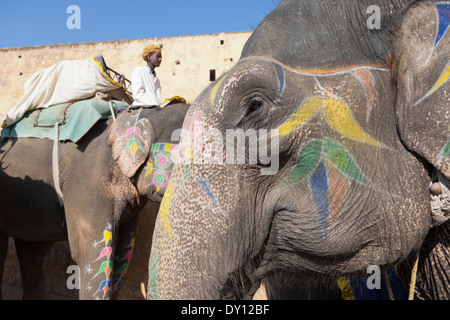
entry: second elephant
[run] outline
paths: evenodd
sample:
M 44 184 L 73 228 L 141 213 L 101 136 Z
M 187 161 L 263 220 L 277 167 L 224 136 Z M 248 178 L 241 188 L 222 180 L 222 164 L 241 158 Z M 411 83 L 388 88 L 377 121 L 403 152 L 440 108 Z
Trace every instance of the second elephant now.
M 13 138 L 4 140 L 1 145 L 0 199 L 2 203 L 0 218 L 0 279 L 9 236 L 14 237 L 20 263 L 24 289 L 24 298 L 43 298 L 43 286 L 42 259 L 54 241 L 68 239 L 73 260 L 77 263 L 79 272 L 79 295 L 81 299 L 110 299 L 121 284 L 134 248 L 136 214 L 148 199 L 160 201 L 168 181 L 171 165 L 170 151 L 175 147 L 171 139 L 174 130 L 181 128 L 188 105 L 177 103 L 163 108 L 155 107 L 129 108 L 118 115 L 116 120 L 101 120 L 79 144 L 59 142 L 59 162 L 60 187 L 63 197 L 63 207 L 59 202 L 53 181 L 52 162 L 53 141 L 33 138 Z

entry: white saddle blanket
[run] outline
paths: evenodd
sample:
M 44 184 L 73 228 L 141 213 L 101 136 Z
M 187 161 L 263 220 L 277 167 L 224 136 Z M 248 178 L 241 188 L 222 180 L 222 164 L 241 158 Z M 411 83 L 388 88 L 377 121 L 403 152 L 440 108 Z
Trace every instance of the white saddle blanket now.
M 98 92 L 108 92 L 122 86 L 112 80 L 103 70 L 100 63 L 92 56 L 89 60 L 65 60 L 45 69 L 40 70 L 34 73 L 27 81 L 24 86 L 24 95 L 14 107 L 9 110 L 3 127 L 9 127 L 21 119 L 26 112 L 40 108 L 46 108 L 50 106 L 68 102 L 82 100 L 92 97 Z

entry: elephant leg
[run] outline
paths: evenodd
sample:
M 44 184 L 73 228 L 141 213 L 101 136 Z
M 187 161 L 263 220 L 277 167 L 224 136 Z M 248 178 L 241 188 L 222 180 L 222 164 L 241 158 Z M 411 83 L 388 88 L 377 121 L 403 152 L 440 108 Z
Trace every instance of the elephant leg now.
M 2 232 L 0 232 L 0 300 L 2 300 L 2 282 L 3 276 L 4 264 L 6 259 L 8 248 L 8 235 L 7 235 Z
M 119 300 L 128 299 L 137 300 L 146 299 L 146 289 L 148 281 L 148 267 L 155 221 L 160 207 L 160 203 L 155 201 L 149 200 L 144 208 L 142 208 L 131 223 L 124 226 L 120 226 L 120 231 L 119 236 L 122 240 L 123 245 L 118 245 L 117 250 L 118 254 L 114 266 L 117 279 L 125 269 L 121 267 L 126 263 L 128 264 L 127 273 L 122 283 L 115 279 L 116 284 L 121 284 L 120 291 L 115 294 L 114 298 Z M 135 247 L 132 256 L 131 263 L 130 260 L 131 256 L 130 247 L 130 236 L 133 232 L 135 236 Z
M 43 242 L 25 241 L 14 238 L 21 274 L 23 285 L 23 300 L 30 300 L 45 299 L 45 283 L 43 267 L 43 260 L 46 254 L 51 248 L 54 243 L 53 241 L 49 242 Z
M 117 227 L 115 223 L 102 219 L 102 222 L 97 221 L 91 225 L 78 226 L 75 228 L 71 228 L 69 223 L 69 242 L 71 249 L 73 260 L 78 264 L 79 283 L 78 281 L 79 296 L 80 300 L 98 300 L 96 299 L 108 300 L 112 298 L 113 282 L 113 264 L 117 239 Z
M 118 239 L 116 247 L 114 263 L 113 284 L 113 288 L 114 298 L 116 298 L 119 290 L 123 282 L 125 275 L 127 274 L 135 245 L 135 238 L 137 222 L 137 216 L 131 222 L 123 226 L 119 226 L 119 232 Z M 139 288 L 135 289 L 138 290 Z

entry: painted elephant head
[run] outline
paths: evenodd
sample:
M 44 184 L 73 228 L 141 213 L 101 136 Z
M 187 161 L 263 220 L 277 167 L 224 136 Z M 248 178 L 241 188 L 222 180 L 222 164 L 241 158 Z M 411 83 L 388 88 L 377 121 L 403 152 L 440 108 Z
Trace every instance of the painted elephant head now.
M 145 109 L 139 108 L 130 108 L 125 115 L 121 115 L 113 124 L 110 129 L 108 137 L 108 142 L 112 148 L 112 156 L 123 175 L 134 182 L 138 192 L 141 197 L 147 197 L 152 200 L 160 202 L 168 184 L 173 164 L 172 158 L 172 154 L 177 148 L 177 144 L 173 143 L 158 143 L 161 141 L 172 141 L 173 128 L 176 128 L 183 120 L 189 105 L 183 104 L 178 104 L 169 108 L 175 108 L 178 112 L 172 112 L 172 116 L 168 117 L 165 112 L 156 112 L 163 109 L 153 109 L 151 115 L 153 119 L 149 119 Z M 158 124 L 164 122 L 164 127 Z
M 398 74 L 397 92 L 394 87 L 388 63 L 393 43 L 403 38 L 402 32 L 415 33 L 417 29 L 400 31 L 394 39 L 387 26 L 401 17 L 412 1 L 303 1 L 285 0 L 263 20 L 248 41 L 236 66 L 210 86 L 197 98 L 186 116 L 179 152 L 179 159 L 162 202 L 155 230 L 149 268 L 148 297 L 155 299 L 195 299 L 250 298 L 262 279 L 282 271 L 298 278 L 319 278 L 365 272 L 370 265 L 393 266 L 420 248 L 431 225 L 429 185 L 429 171 L 415 152 L 406 148 L 399 131 L 409 135 L 418 146 L 425 145 L 415 138 L 422 132 L 410 132 L 397 124 L 396 97 L 405 96 L 397 102 L 409 107 L 411 95 L 404 86 L 416 89 L 413 100 L 445 81 L 438 80 L 448 61 L 448 33 L 444 43 L 425 51 L 431 65 L 422 64 L 426 77 L 422 80 Z M 434 18 L 426 36 L 436 37 L 436 29 L 445 38 L 441 28 L 448 28 L 448 3 L 442 19 L 434 4 L 419 4 L 418 15 L 423 16 L 429 13 Z M 402 60 L 413 45 L 406 37 L 395 54 L 395 68 L 415 70 L 414 61 Z M 436 94 L 437 110 L 448 112 L 447 91 L 435 92 L 431 90 L 429 94 Z M 372 29 L 367 22 L 371 5 L 380 15 L 380 26 Z M 442 113 L 442 138 L 448 139 L 448 113 Z M 409 111 L 402 112 L 417 122 L 422 120 Z M 423 47 L 413 49 L 424 54 Z

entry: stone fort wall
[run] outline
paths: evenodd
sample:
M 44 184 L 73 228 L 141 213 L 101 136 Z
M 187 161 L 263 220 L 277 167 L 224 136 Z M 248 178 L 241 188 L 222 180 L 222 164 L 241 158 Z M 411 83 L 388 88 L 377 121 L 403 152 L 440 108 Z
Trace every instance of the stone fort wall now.
M 252 32 L 238 32 L 176 37 L 138 39 L 132 40 L 113 41 L 26 47 L 0 49 L 0 117 L 4 116 L 8 110 L 14 106 L 23 95 L 23 85 L 31 76 L 37 70 L 48 67 L 62 60 L 87 59 L 91 56 L 102 55 L 109 67 L 130 79 L 132 70 L 136 67 L 145 64 L 141 57 L 142 49 L 149 44 L 153 43 L 163 46 L 163 60 L 160 68 L 156 69 L 159 78 L 162 84 L 162 100 L 178 95 L 185 98 L 188 103 L 192 103 L 196 96 L 214 80 L 227 71 L 239 60 L 243 46 Z

